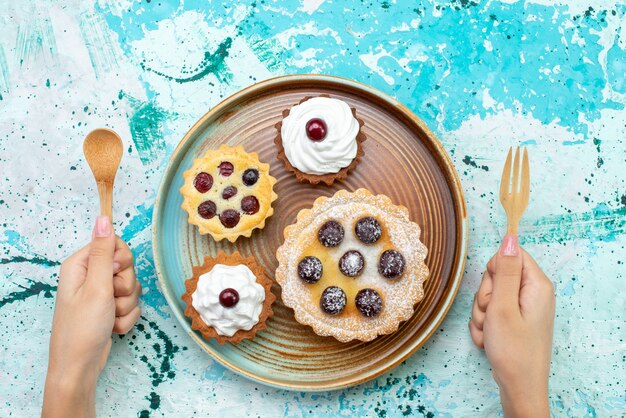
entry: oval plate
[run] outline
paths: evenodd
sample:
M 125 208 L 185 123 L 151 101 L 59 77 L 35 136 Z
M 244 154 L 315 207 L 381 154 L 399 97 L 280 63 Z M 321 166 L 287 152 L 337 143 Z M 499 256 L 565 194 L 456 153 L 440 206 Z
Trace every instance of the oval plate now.
M 287 389 L 312 391 L 345 388 L 374 378 L 396 366 L 417 350 L 437 328 L 451 306 L 461 281 L 467 247 L 467 217 L 461 185 L 450 159 L 433 133 L 407 108 L 379 91 L 356 82 L 335 77 L 314 75 L 295 75 L 271 79 L 251 86 L 226 99 L 203 116 L 186 134 L 172 155 L 156 200 L 153 221 L 153 240 L 155 264 L 161 289 L 178 320 L 193 339 L 219 362 L 232 370 L 261 383 Z M 191 276 L 192 265 L 199 265 L 207 254 L 213 256 L 221 249 L 229 253 L 238 250 L 245 256 L 254 255 L 272 278 L 278 263 L 274 253 L 283 240 L 283 229 L 294 222 L 298 210 L 310 207 L 319 195 L 330 196 L 340 189 L 355 190 L 361 187 L 389 196 L 394 203 L 404 205 L 422 229 L 421 239 L 429 250 L 427 259 L 430 275 L 425 287 L 425 297 L 416 307 L 415 314 L 394 333 L 368 342 L 341 343 L 331 337 L 319 337 L 309 328 L 294 321 L 293 311 L 282 304 L 278 284 L 271 289 L 278 296 L 267 329 L 251 340 L 220 346 L 213 340 L 207 341 L 190 328 L 190 323 L 183 313 L 185 306 L 181 299 L 185 280 Z M 278 181 L 275 190 L 280 198 L 274 203 L 275 213 L 263 230 L 256 230 L 249 239 L 241 238 L 233 244 L 224 241 L 217 243 L 208 236 L 201 236 L 195 227 L 188 224 L 179 189 L 183 183 L 182 173 L 209 149 L 217 148 L 220 144 L 241 145 L 249 152 L 257 151 L 262 162 L 271 163 L 271 173 Z M 278 159 L 273 141 L 276 135 L 275 125 L 281 118 L 281 112 L 299 102 L 304 96 L 326 94 L 345 101 L 357 110 L 357 116 L 365 121 L 364 157 L 346 180 L 329 187 L 298 183 Z

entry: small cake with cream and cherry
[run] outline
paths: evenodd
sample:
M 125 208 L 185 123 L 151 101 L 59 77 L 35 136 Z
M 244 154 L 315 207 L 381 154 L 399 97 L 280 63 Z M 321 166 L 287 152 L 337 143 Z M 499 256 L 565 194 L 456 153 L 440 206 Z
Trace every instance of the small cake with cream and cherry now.
M 283 112 L 283 119 L 276 126 L 278 132 L 275 142 L 278 148 L 278 158 L 282 160 L 287 170 L 293 173 L 298 181 L 316 184 L 322 182 L 330 186 L 334 181 L 346 178 L 350 170 L 354 169 L 363 153 L 362 143 L 366 138 L 362 131 L 363 121 L 357 118 L 356 110 L 341 100 L 325 96 L 306 97 L 298 104 Z
M 219 252 L 215 258 L 206 257 L 203 266 L 193 266 L 193 276 L 185 282 L 186 292 L 181 296 L 187 307 L 183 313 L 192 320 L 192 329 L 199 331 L 205 339 L 215 338 L 220 345 L 225 342 L 238 343 L 242 340 L 254 338 L 256 332 L 266 328 L 266 321 L 273 313 L 271 306 L 275 298 L 271 291 L 272 282 L 253 257 L 244 258 L 237 251 L 228 257 L 224 252 Z

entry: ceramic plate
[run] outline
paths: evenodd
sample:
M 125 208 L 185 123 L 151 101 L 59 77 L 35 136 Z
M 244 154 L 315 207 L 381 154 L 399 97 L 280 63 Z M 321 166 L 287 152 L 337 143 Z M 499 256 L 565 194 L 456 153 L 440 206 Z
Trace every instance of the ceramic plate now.
M 153 223 L 154 257 L 160 286 L 175 316 L 192 338 L 215 359 L 232 370 L 259 382 L 277 387 L 296 390 L 326 390 L 342 388 L 364 382 L 390 370 L 416 351 L 437 328 L 449 309 L 461 282 L 467 243 L 467 216 L 460 182 L 447 154 L 433 133 L 408 109 L 393 99 L 374 89 L 356 82 L 334 77 L 313 75 L 298 75 L 275 78 L 253 85 L 231 96 L 204 115 L 188 132 L 173 153 L 156 200 Z M 238 250 L 245 256 L 254 255 L 272 277 L 277 265 L 275 251 L 283 240 L 283 229 L 294 222 L 298 210 L 310 207 L 318 196 L 330 196 L 340 189 L 355 190 L 362 187 L 389 196 L 394 203 L 404 205 L 422 229 L 421 239 L 429 250 L 426 262 L 431 273 L 425 287 L 425 297 L 416 307 L 415 314 L 394 333 L 368 342 L 341 343 L 331 337 L 320 337 L 294 320 L 293 311 L 281 304 L 278 284 L 272 289 L 278 298 L 266 330 L 237 345 L 227 344 L 220 346 L 214 341 L 206 341 L 190 328 L 190 323 L 183 313 L 185 306 L 181 299 L 185 280 L 191 276 L 192 266 L 200 264 L 206 255 L 215 255 L 221 248 L 229 253 Z M 256 230 L 250 239 L 240 238 L 234 245 L 225 241 L 217 243 L 187 223 L 187 213 L 181 209 L 182 197 L 178 191 L 183 183 L 182 173 L 191 167 L 193 160 L 221 144 L 242 145 L 248 151 L 257 151 L 262 162 L 271 163 L 271 174 L 279 180 L 275 188 L 279 198 L 274 204 L 275 213 L 263 230 Z M 297 103 L 304 97 L 326 94 L 349 103 L 365 123 L 364 157 L 344 182 L 328 186 L 312 186 L 296 182 L 277 159 L 277 152 L 273 141 L 276 135 L 275 125 L 281 118 L 281 112 Z

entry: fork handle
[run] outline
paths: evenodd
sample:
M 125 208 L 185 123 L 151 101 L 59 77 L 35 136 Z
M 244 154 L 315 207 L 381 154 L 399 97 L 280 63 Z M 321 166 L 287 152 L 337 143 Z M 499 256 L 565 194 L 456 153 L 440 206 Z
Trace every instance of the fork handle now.
M 507 223 L 507 234 L 509 234 L 518 235 L 518 231 L 519 219 L 509 219 Z

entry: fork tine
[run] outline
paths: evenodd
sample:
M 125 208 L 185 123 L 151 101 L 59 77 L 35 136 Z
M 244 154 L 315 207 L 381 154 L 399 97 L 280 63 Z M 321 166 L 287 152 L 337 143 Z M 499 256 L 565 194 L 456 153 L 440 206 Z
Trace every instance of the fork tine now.
M 521 190 L 522 208 L 525 209 L 527 205 L 529 200 L 530 188 L 530 175 L 529 160 L 527 148 L 524 149 L 523 158 L 521 176 L 522 176 L 521 181 Z
M 518 193 L 519 189 L 520 155 L 520 147 L 518 146 L 515 153 L 515 157 L 513 167 L 513 182 L 511 192 L 514 195 Z
M 507 200 L 509 193 L 509 189 L 511 174 L 512 147 L 510 147 L 505 164 L 503 170 L 500 185 L 500 200 L 502 203 Z

